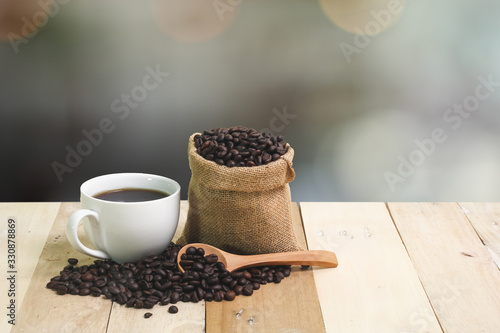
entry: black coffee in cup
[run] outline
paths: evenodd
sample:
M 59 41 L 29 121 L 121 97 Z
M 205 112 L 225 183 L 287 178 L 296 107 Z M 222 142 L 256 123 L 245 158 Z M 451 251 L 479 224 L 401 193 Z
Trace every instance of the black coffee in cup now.
M 169 194 L 159 191 L 146 189 L 122 188 L 103 192 L 93 196 L 101 200 L 117 202 L 139 202 L 155 200 L 167 197 Z

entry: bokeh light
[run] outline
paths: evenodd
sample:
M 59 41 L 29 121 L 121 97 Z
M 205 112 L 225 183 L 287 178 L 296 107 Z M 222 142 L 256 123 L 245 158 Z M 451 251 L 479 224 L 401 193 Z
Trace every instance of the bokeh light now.
M 0 39 L 11 41 L 22 38 L 30 38 L 36 34 L 41 27 L 45 25 L 48 21 L 55 8 L 54 0 L 0 0 Z
M 405 10 L 406 4 L 406 0 L 356 0 L 352 1 L 336 0 L 320 0 L 321 6 L 325 14 L 334 24 L 348 32 L 365 35 L 375 35 L 385 30 L 397 22 Z
M 155 22 L 162 32 L 177 40 L 185 42 L 200 42 L 211 38 L 219 34 L 230 25 L 233 20 L 241 1 L 232 1 L 228 2 L 197 0 L 153 0 L 152 9 Z

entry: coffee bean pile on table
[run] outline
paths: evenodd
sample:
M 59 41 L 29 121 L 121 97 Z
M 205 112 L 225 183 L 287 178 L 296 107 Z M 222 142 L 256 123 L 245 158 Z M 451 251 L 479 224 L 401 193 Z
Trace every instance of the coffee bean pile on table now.
M 287 144 L 282 135 L 275 137 L 268 133 L 263 133 L 251 128 L 239 126 L 228 128 L 220 128 L 214 129 L 195 135 L 194 142 L 198 153 L 206 159 L 213 161 L 220 165 L 225 165 L 229 167 L 248 167 L 264 165 L 279 159 L 283 155 L 288 151 Z
M 280 283 L 282 279 L 289 276 L 291 272 L 290 266 L 266 266 L 236 271 L 231 273 L 226 270 L 223 263 L 218 261 L 218 256 L 213 254 L 205 255 L 204 249 L 191 247 L 181 257 L 181 264 L 185 270 L 184 274 L 180 272 L 176 263 L 177 255 L 182 246 L 171 243 L 167 249 L 160 255 L 150 256 L 133 263 L 119 264 L 111 260 L 96 260 L 90 265 L 77 266 L 78 260 L 72 258 L 68 260 L 69 264 L 47 284 L 47 288 L 54 290 L 61 295 L 67 294 L 84 296 L 88 295 L 98 297 L 102 295 L 106 298 L 125 306 L 140 309 L 144 308 L 149 309 L 158 304 L 163 305 L 174 304 L 178 302 L 198 302 L 202 300 L 219 302 L 223 300 L 232 301 L 239 295 L 249 296 L 263 284 L 272 283 Z M 177 313 L 177 308 L 174 306 L 169 309 L 169 313 Z

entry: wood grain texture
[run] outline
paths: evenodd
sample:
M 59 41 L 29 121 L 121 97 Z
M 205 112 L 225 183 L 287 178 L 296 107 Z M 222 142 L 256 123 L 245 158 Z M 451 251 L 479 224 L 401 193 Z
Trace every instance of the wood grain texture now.
M 308 243 L 309 249 L 334 251 L 337 255 L 339 266 L 333 269 L 313 268 L 314 275 L 327 332 L 343 332 L 347 333 L 364 332 L 441 332 L 441 329 L 397 231 L 386 208 L 384 203 L 301 203 L 300 206 Z
M 290 276 L 278 284 L 268 284 L 263 286 L 250 297 L 239 296 L 232 302 L 223 301 L 219 303 L 213 302 L 207 302 L 206 333 L 231 332 L 304 332 L 319 333 L 325 331 L 312 270 L 304 270 L 294 267 Z M 297 205 L 293 203 L 293 216 L 294 228 L 300 244 L 305 247 L 306 243 L 299 211 Z
M 183 200 L 180 205 L 180 209 L 179 220 L 177 228 L 173 238 L 173 242 L 175 243 L 181 235 L 186 223 L 189 205 L 187 201 Z
M 15 298 L 17 309 L 17 313 L 23 301 L 31 279 L 39 258 L 55 217 L 59 209 L 60 203 L 30 203 L 24 204 L 18 203 L 0 204 L 0 220 L 2 224 L 4 232 L 0 233 L 0 247 L 2 251 L 6 251 L 7 247 L 7 222 L 9 218 L 13 218 L 16 224 L 15 245 L 16 254 L 14 271 L 16 271 L 16 279 Z M 2 278 L 0 283 L 1 297 L 1 305 L 7 305 L 10 300 L 6 291 L 10 289 L 6 278 Z M 0 332 L 7 332 L 13 327 L 5 320 L 0 321 Z M 8 270 L 7 259 L 7 252 L 2 253 L 6 253 L 0 257 L 0 268 Z
M 177 314 L 171 314 L 167 312 L 170 305 L 164 306 L 157 305 L 150 309 L 143 309 L 127 308 L 116 303 L 113 303 L 107 333 L 114 332 L 121 333 L 126 332 L 143 333 L 189 333 L 204 332 L 205 326 L 205 302 L 193 303 L 184 303 L 180 302 L 174 305 L 180 310 Z M 148 312 L 154 314 L 148 319 L 144 318 L 144 314 Z
M 462 210 L 471 223 L 486 247 L 490 252 L 490 254 L 498 267 L 500 268 L 500 203 L 460 203 Z
M 500 328 L 500 272 L 470 223 L 459 206 L 455 203 L 390 203 L 388 206 L 398 229 L 442 327 L 447 332 L 498 332 Z
M 70 246 L 65 235 L 65 227 L 70 214 L 80 207 L 79 203 L 0 203 L 0 219 L 16 218 L 18 263 L 17 308 L 16 326 L 8 325 L 6 316 L 0 324 L 0 332 L 169 332 L 204 332 L 220 332 L 325 332 L 385 332 L 441 332 L 436 313 L 445 332 L 498 332 L 500 325 L 500 272 L 493 260 L 498 260 L 500 213 L 500 203 L 420 203 L 398 203 L 385 205 L 380 203 L 301 203 L 303 221 L 298 210 L 294 205 L 294 227 L 301 243 L 306 245 L 305 228 L 310 249 L 333 250 L 338 256 L 339 266 L 333 269 L 293 270 L 292 275 L 280 283 L 263 286 L 252 297 L 238 296 L 234 302 L 208 303 L 178 303 L 179 314 L 167 314 L 168 306 L 157 306 L 149 310 L 128 309 L 101 298 L 57 295 L 54 291 L 45 288 L 46 283 L 66 265 L 69 257 L 79 258 L 81 264 L 91 264 L 95 259 L 79 253 Z M 186 219 L 188 204 L 183 200 L 178 228 L 174 240 L 180 235 Z M 1 280 L 2 302 L 7 303 L 5 280 Z M 6 248 L 6 227 L 0 237 L 0 247 Z M 149 320 L 143 317 L 146 311 L 154 314 Z M 0 259 L 2 270 L 7 262 L 5 257 Z M 86 243 L 82 227 L 78 234 Z
M 79 204 L 71 203 L 62 203 L 47 239 L 23 302 L 18 314 L 18 322 L 11 332 L 105 332 L 112 303 L 100 298 L 72 296 L 61 296 L 45 287 L 52 277 L 58 275 L 60 270 L 67 265 L 67 258 L 72 257 L 79 259 L 81 265 L 92 263 L 94 259 L 79 253 L 71 247 L 65 236 L 65 229 L 68 218 L 75 210 L 79 208 Z

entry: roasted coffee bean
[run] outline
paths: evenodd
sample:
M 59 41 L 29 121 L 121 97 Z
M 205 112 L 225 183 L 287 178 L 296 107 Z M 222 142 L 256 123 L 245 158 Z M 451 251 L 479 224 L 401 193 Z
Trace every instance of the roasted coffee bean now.
M 186 251 L 186 255 L 195 255 L 197 250 L 195 247 L 191 246 L 187 248 Z
M 140 280 L 142 281 L 139 281 L 139 287 L 143 290 L 147 290 L 151 289 L 151 284 L 144 280 Z
M 59 295 L 65 295 L 68 291 L 68 287 L 67 287 L 63 285 L 60 285 L 56 287 L 56 290 Z
M 195 287 L 193 285 L 189 285 L 189 284 L 185 286 L 183 286 L 183 290 L 186 294 L 187 293 L 191 292 L 195 290 Z
M 85 289 L 80 289 L 79 291 L 79 295 L 81 296 L 85 296 L 90 295 L 90 289 L 84 288 Z
M 67 294 L 97 297 L 101 295 L 117 303 L 128 307 L 143 308 L 151 308 L 156 304 L 164 305 L 176 303 L 180 301 L 187 302 L 234 300 L 237 295 L 244 295 L 249 296 L 263 284 L 270 282 L 280 283 L 282 279 L 290 275 L 291 271 L 290 266 L 267 266 L 229 273 L 222 262 L 218 262 L 217 256 L 212 254 L 205 255 L 204 251 L 194 248 L 190 249 L 188 254 L 181 255 L 182 260 L 187 261 L 189 268 L 183 273 L 179 272 L 176 261 L 177 254 L 181 247 L 172 243 L 161 255 L 147 257 L 134 263 L 127 263 L 120 265 L 110 260 L 95 260 L 94 264 L 78 267 L 71 265 L 64 267 L 59 276 L 51 278 L 46 287 L 54 290 L 59 294 L 63 295 Z M 241 132 L 242 144 L 246 141 L 253 142 L 252 132 Z M 279 142 L 275 138 L 273 144 L 281 147 Z M 248 152 L 254 152 L 254 148 L 248 147 Z
M 193 266 L 194 262 L 193 260 L 189 260 L 185 259 L 187 260 L 181 260 L 180 263 L 181 266 L 186 269 L 192 266 Z
M 230 282 L 229 287 L 232 291 L 233 290 L 237 284 L 237 280 L 234 280 Z
M 212 277 L 207 280 L 208 285 L 213 285 L 219 283 L 219 278 L 217 277 Z
M 262 156 L 262 162 L 263 164 L 267 164 L 272 161 L 272 157 L 271 155 L 267 153 L 263 153 Z
M 96 287 L 101 288 L 105 286 L 106 284 L 106 280 L 102 278 L 102 279 L 95 280 L 94 285 Z
M 251 296 L 253 293 L 253 288 L 252 284 L 248 284 L 243 287 L 242 294 L 246 296 Z
M 223 278 L 219 281 L 222 283 L 226 285 L 229 285 L 233 280 L 231 276 L 227 276 Z
M 46 288 L 50 289 L 54 289 L 57 284 L 57 281 L 49 281 L 51 282 L 47 283 Z
M 100 296 L 102 292 L 101 291 L 100 289 L 94 286 L 95 287 L 91 287 L 90 290 L 91 295 L 96 297 Z
M 281 158 L 288 150 L 286 142 L 282 136 L 276 137 L 268 133 L 263 133 L 251 128 L 241 127 L 237 127 L 232 130 L 225 128 L 212 129 L 212 130 L 202 132 L 208 134 L 199 135 L 195 135 L 194 141 L 196 150 L 200 155 L 209 160 L 213 160 L 220 165 L 224 164 L 228 167 L 252 167 L 272 162 Z
M 241 294 L 243 290 L 243 286 L 239 285 L 237 285 L 233 288 L 233 292 L 234 291 L 236 295 L 240 295 Z
M 177 307 L 172 305 L 172 306 L 169 307 L 168 312 L 173 314 L 178 313 L 178 309 Z
M 241 277 L 242 277 L 243 273 L 243 271 L 236 271 L 232 273 L 231 272 L 231 276 L 236 279 L 237 279 Z
M 220 284 L 214 284 L 216 285 L 212 285 L 211 288 L 212 291 L 217 291 L 222 290 L 222 285 Z
M 144 302 L 142 300 L 138 299 L 135 302 L 134 307 L 138 309 L 140 309 L 144 308 Z
M 170 281 L 168 281 L 166 282 L 158 288 L 156 288 L 162 291 L 165 291 L 169 289 L 172 285 L 172 282 Z
M 126 303 L 127 301 L 127 300 L 123 294 L 117 294 L 114 299 L 118 304 L 122 305 Z
M 199 298 L 196 291 L 194 291 L 190 293 L 191 301 L 191 302 L 196 303 L 198 303 L 200 299 Z
M 181 276 L 179 275 L 175 275 L 171 277 L 168 279 L 172 282 L 177 282 L 181 280 Z
M 82 281 L 90 282 L 91 281 L 95 278 L 94 277 L 91 272 L 88 271 L 82 275 L 81 278 Z
M 224 295 L 222 291 L 218 291 L 213 294 L 214 296 L 214 301 L 219 302 L 223 301 Z
M 214 298 L 212 293 L 210 292 L 206 292 L 208 293 L 205 293 L 204 299 L 208 302 L 214 301 L 213 300 Z
M 224 295 L 224 299 L 228 301 L 233 301 L 235 299 L 236 295 L 234 291 L 227 291 Z
M 91 287 L 92 285 L 92 283 L 88 282 L 83 282 L 78 285 L 79 289 L 87 289 Z
M 197 295 L 200 300 L 203 299 L 204 299 L 205 293 L 204 289 L 200 287 L 198 287 L 196 291 L 197 293 Z
M 161 298 L 154 296 L 150 296 L 148 297 L 147 297 L 146 301 L 150 302 L 154 304 L 158 303 L 160 299 Z
M 78 261 L 78 259 L 74 258 L 70 258 L 67 260 L 69 264 L 73 266 L 76 265 L 77 265 Z
M 139 285 L 137 283 L 133 282 L 128 282 L 130 283 L 126 283 L 128 284 L 126 285 L 128 289 L 134 292 L 135 291 L 139 290 Z
M 214 254 L 210 254 L 210 255 L 205 256 L 205 262 L 208 264 L 215 264 L 218 260 L 218 256 Z
M 134 304 L 136 300 L 136 298 L 130 298 L 125 305 L 127 307 L 134 307 Z
M 173 304 L 177 303 L 180 299 L 181 297 L 179 293 L 177 292 L 173 292 L 170 298 L 171 298 L 171 303 Z
M 195 262 L 192 266 L 192 270 L 197 271 L 202 271 L 204 269 L 204 265 L 200 262 Z
M 151 317 L 153 314 L 149 312 L 147 312 L 144 314 L 144 318 L 146 318 L 146 319 Z
M 120 293 L 120 289 L 117 287 L 109 287 L 109 291 L 110 293 L 115 295 L 119 293 Z

